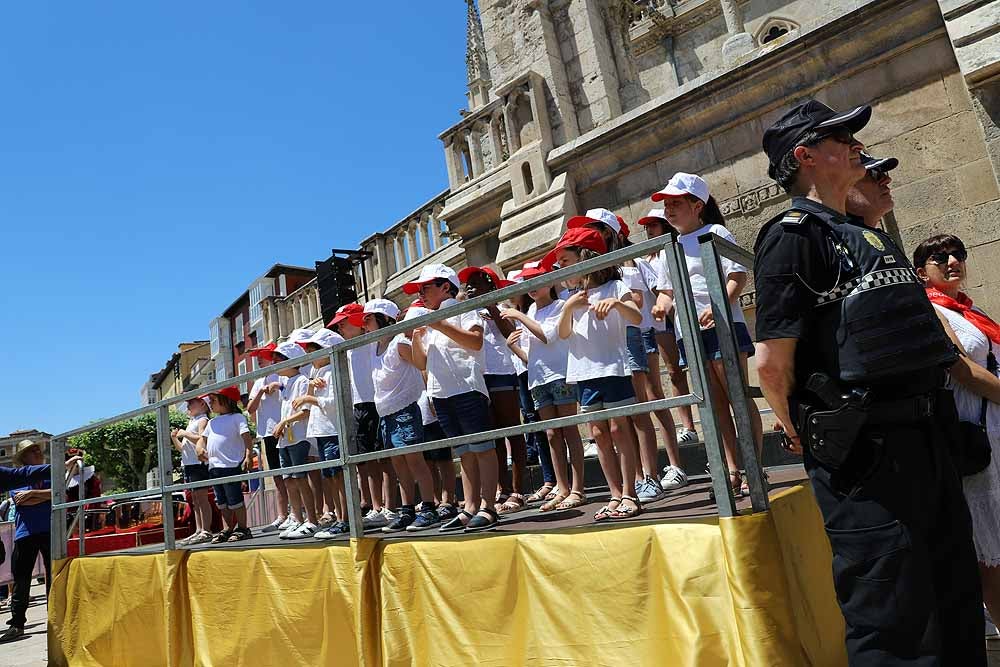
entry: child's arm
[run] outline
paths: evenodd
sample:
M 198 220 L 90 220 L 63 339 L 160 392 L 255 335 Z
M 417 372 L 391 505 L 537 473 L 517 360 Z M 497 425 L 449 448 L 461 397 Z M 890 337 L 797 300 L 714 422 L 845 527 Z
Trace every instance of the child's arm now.
M 425 327 L 418 327 L 411 332 L 411 363 L 422 371 L 426 371 L 427 361 L 426 349 L 423 338 L 426 331 Z
M 591 307 L 599 321 L 605 319 L 613 310 L 617 310 L 627 323 L 636 326 L 640 325 L 642 321 L 642 316 L 641 312 L 632 299 L 632 292 L 627 292 L 619 298 L 611 298 L 603 299 Z
M 512 319 L 520 322 L 531 333 L 542 342 L 547 344 L 548 340 L 542 327 L 538 322 L 520 311 L 513 309 L 508 309 L 503 312 L 502 317 L 506 320 Z
M 658 292 L 656 303 L 652 309 L 652 314 L 655 320 L 663 321 L 674 306 L 673 295 L 673 290 L 664 290 Z
M 521 330 L 515 329 L 507 338 L 507 343 L 508 347 L 523 363 L 528 364 L 528 357 L 521 346 L 518 344 L 521 336 Z
M 171 441 L 174 447 L 178 451 L 183 451 L 183 443 L 179 440 L 178 435 L 181 429 L 173 429 L 171 432 Z
M 416 366 L 414 359 L 414 353 L 410 343 L 400 343 L 397 348 L 400 358 L 407 363 Z
M 573 327 L 573 314 L 575 310 L 588 307 L 589 306 L 587 290 L 580 290 L 569 297 L 560 315 L 558 326 L 558 334 L 561 340 L 569 338 L 572 333 Z
M 736 272 L 728 274 L 726 288 L 728 301 L 735 307 L 738 307 L 738 298 L 746 284 L 748 279 L 748 274 L 744 272 Z M 711 306 L 699 314 L 699 325 L 703 328 L 709 328 L 714 326 L 714 313 Z
M 249 471 L 252 458 L 253 440 L 253 436 L 248 432 L 241 434 L 245 447 L 245 455 L 242 468 Z
M 483 345 L 483 329 L 481 325 L 477 325 L 469 330 L 462 329 L 445 321 L 440 321 L 428 326 L 440 332 L 461 346 L 471 351 L 478 351 L 482 349 Z

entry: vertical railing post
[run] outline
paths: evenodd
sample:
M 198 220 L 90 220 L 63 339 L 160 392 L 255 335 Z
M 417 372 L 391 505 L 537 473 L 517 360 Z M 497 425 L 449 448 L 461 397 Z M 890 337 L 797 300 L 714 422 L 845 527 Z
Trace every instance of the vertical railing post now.
M 750 396 L 747 387 L 747 379 L 744 375 L 733 325 L 733 317 L 726 287 L 727 277 L 723 275 L 719 252 L 713 241 L 714 234 L 709 233 L 699 237 L 701 259 L 708 289 L 726 376 L 728 393 L 735 420 L 737 440 L 746 470 L 753 512 L 761 512 L 769 510 L 769 501 L 764 482 L 761 462 L 758 458 L 749 407 Z
M 340 447 L 340 454 L 347 506 L 348 520 L 351 538 L 361 538 L 364 531 L 360 510 L 361 498 L 358 483 L 358 465 L 351 462 L 351 457 L 356 453 L 356 444 L 351 437 L 351 421 L 353 417 L 353 393 L 351 384 L 349 362 L 347 353 L 334 346 L 331 356 L 333 386 L 335 390 L 336 402 L 337 428 Z
M 169 406 L 162 406 L 157 409 L 156 418 L 157 455 L 160 488 L 164 490 L 162 494 L 162 519 L 164 535 L 164 550 L 168 551 L 175 549 L 175 535 L 173 497 L 170 491 L 165 490 L 170 484 L 170 478 L 172 474 L 172 460 L 169 415 Z
M 62 464 L 65 459 L 65 440 L 55 438 L 50 441 L 51 484 L 52 502 L 56 505 L 66 502 L 65 483 L 65 470 Z M 50 541 L 51 559 L 56 560 L 66 559 L 67 555 L 67 512 L 65 508 L 53 510 L 50 520 Z
M 671 233 L 673 242 L 666 246 L 667 267 L 673 287 L 675 307 L 677 311 L 688 364 L 695 391 L 700 398 L 699 411 L 705 443 L 705 447 L 719 514 L 722 518 L 736 516 L 737 511 L 730 484 L 719 423 L 716 415 L 709 368 L 705 361 L 705 352 L 683 246 L 676 242 L 676 233 Z
M 75 520 L 76 524 L 79 556 L 84 556 L 86 547 L 85 544 L 85 527 L 86 511 L 85 506 L 79 506 L 76 511 Z M 84 481 L 83 466 L 81 461 L 78 468 L 78 499 L 83 501 L 86 497 L 86 491 Z M 63 475 L 64 480 L 67 478 Z

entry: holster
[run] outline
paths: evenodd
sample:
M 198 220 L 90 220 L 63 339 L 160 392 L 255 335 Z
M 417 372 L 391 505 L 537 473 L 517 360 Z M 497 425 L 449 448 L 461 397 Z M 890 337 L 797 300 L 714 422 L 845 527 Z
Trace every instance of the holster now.
M 820 463 L 831 470 L 839 470 L 850 454 L 860 432 L 867 420 L 867 411 L 848 403 L 836 409 L 819 409 L 800 402 L 797 427 L 802 444 L 808 447 L 813 457 Z

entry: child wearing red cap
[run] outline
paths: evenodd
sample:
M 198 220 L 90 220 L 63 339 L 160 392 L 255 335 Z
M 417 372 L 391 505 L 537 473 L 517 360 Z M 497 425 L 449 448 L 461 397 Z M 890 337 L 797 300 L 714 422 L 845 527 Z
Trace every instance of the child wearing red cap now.
M 280 469 L 280 462 L 274 428 L 280 419 L 281 401 L 279 394 L 281 383 L 278 375 L 273 373 L 254 381 L 248 395 L 247 413 L 253 415 L 259 437 L 262 441 L 262 449 L 268 470 Z M 275 497 L 276 520 L 263 528 L 263 532 L 284 531 L 292 522 L 288 515 L 288 496 L 284 481 L 280 475 L 271 477 L 276 490 Z M 264 347 L 252 349 L 246 354 L 257 360 L 258 367 L 265 367 L 273 363 L 273 352 L 276 346 L 272 343 Z
M 636 403 L 625 354 L 627 324 L 638 325 L 643 318 L 629 290 L 621 280 L 619 267 L 609 267 L 568 281 L 569 286 L 580 288 L 566 302 L 559 320 L 558 335 L 569 342 L 566 382 L 576 384 L 581 413 Z M 623 493 L 635 481 L 638 464 L 638 441 L 629 417 L 591 422 L 591 431 L 598 447 L 599 460 L 611 493 L 610 501 L 595 514 L 596 521 L 628 519 L 642 512 L 639 498 Z M 599 256 L 607 251 L 607 245 L 599 232 L 586 227 L 570 228 L 542 263 L 550 267 L 557 261 L 562 268 Z

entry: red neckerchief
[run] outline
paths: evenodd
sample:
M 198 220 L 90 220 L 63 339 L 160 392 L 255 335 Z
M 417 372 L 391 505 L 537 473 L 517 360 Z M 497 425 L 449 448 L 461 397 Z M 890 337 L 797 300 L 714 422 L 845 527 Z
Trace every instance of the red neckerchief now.
M 1000 325 L 981 311 L 973 310 L 973 303 L 970 297 L 960 291 L 956 300 L 935 288 L 927 287 L 926 291 L 929 299 L 933 303 L 959 313 L 994 343 L 1000 343 Z

